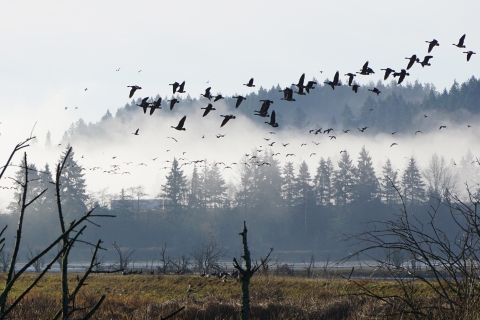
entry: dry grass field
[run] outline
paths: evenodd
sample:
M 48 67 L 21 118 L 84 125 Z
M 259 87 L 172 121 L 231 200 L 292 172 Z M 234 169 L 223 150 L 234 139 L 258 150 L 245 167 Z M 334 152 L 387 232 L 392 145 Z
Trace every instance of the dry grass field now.
M 241 288 L 239 281 L 233 278 L 221 279 L 214 277 L 202 277 L 198 275 L 105 275 L 95 274 L 90 277 L 78 297 L 77 306 L 91 307 L 103 293 L 107 297 L 93 319 L 159 319 L 183 306 L 187 307 L 173 319 L 239 319 Z M 259 275 L 254 277 L 251 284 L 251 319 L 401 319 L 416 318 L 413 314 L 402 314 L 395 311 L 386 303 L 376 299 L 362 295 L 358 285 L 350 281 L 339 279 L 288 277 Z M 50 319 L 60 306 L 60 274 L 47 274 L 39 284 L 15 310 L 12 319 Z M 399 287 L 392 281 L 368 280 L 358 280 L 373 292 L 386 296 L 402 296 Z M 432 300 L 431 291 L 419 282 L 414 290 L 419 302 Z M 16 295 L 33 280 L 36 274 L 25 274 L 17 284 L 11 297 Z M 433 310 L 431 316 L 438 318 L 446 318 L 441 311 Z M 77 280 L 76 275 L 70 275 L 71 288 Z M 6 275 L 0 275 L 0 281 L 4 281 Z

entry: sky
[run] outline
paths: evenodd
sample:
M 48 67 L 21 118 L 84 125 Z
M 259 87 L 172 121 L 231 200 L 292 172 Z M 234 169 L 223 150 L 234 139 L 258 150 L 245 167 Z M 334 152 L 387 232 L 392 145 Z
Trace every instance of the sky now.
M 382 0 L 352 1 L 197 1 L 187 0 L 176 2 L 107 0 L 103 1 L 17 1 L 3 0 L 0 5 L 0 49 L 0 156 L 4 159 L 16 143 L 34 133 L 42 146 L 47 132 L 51 132 L 54 143 L 58 143 L 71 124 L 81 118 L 88 122 L 96 122 L 109 110 L 114 114 L 116 109 L 130 102 L 127 85 L 138 85 L 142 87 L 140 96 L 171 95 L 170 83 L 186 81 L 185 91 L 193 97 L 198 97 L 208 85 L 212 87 L 212 92 L 226 95 L 247 94 L 261 87 L 285 86 L 298 81 L 299 76 L 304 72 L 307 79 L 330 80 L 338 69 L 341 74 L 358 71 L 367 60 L 377 74 L 357 80 L 360 84 L 380 80 L 383 76 L 380 69 L 388 67 L 398 70 L 407 66 L 405 58 L 415 54 L 421 57 L 427 54 L 427 40 L 437 39 L 441 45 L 433 49 L 432 67 L 413 67 L 408 81 L 434 84 L 438 91 L 451 87 L 453 81 L 462 82 L 473 76 L 479 77 L 480 52 L 467 63 L 464 50 L 480 51 L 479 17 L 480 1 L 386 1 Z M 210 156 L 220 158 L 231 153 L 220 147 L 209 150 Z M 452 46 L 466 33 L 466 50 Z M 255 78 L 256 89 L 243 86 L 251 77 Z M 37 158 L 55 162 L 59 154 L 50 159 L 38 152 Z M 255 146 L 245 145 L 243 151 Z M 409 149 L 408 156 L 416 151 Z

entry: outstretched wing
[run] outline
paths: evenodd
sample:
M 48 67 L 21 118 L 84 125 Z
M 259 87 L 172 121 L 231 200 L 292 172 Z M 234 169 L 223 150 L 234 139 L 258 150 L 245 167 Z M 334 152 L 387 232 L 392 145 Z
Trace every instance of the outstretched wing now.
M 186 114 L 180 121 L 177 127 L 179 128 L 183 128 L 186 118 Z

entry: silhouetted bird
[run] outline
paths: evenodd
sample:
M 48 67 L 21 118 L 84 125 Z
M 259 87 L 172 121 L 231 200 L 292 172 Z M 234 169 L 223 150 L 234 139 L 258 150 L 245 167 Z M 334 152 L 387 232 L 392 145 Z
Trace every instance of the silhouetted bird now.
M 298 89 L 299 87 L 299 90 L 303 90 L 304 86 L 305 88 L 304 84 L 305 74 L 302 74 L 297 84 L 291 84 L 297 86 Z
M 152 115 L 154 113 L 155 109 L 163 109 L 160 107 L 161 105 L 162 98 L 160 97 L 159 96 L 158 100 L 153 102 L 153 104 L 151 104 L 150 109 L 150 115 Z
M 466 48 L 465 44 L 464 46 L 464 42 L 466 35 L 465 33 L 460 39 L 459 38 L 458 44 L 452 44 L 455 46 L 461 48 Z
M 361 70 L 359 71 L 361 72 L 355 72 L 362 75 L 369 75 L 373 73 L 374 74 L 375 72 L 369 67 L 368 66 L 368 62 L 369 64 L 368 60 L 363 66 Z
M 409 60 L 409 62 L 406 69 L 408 70 L 412 67 L 415 62 L 419 62 L 419 59 L 415 54 L 410 57 L 411 58 L 406 57 L 405 59 Z
M 141 89 L 142 89 L 142 88 L 136 85 L 132 85 L 134 86 L 126 86 L 131 88 L 129 95 L 129 98 L 132 98 L 136 90 Z
M 187 91 L 184 91 L 185 81 L 183 81 L 178 88 L 177 93 L 184 93 Z
M 429 55 L 427 56 L 425 56 L 423 60 L 424 61 L 419 62 L 421 61 L 416 61 L 422 65 L 422 67 L 427 66 L 431 66 L 431 64 L 429 62 L 430 59 L 434 57 Z
M 395 145 L 399 145 L 396 143 L 392 143 L 390 147 L 394 146 Z
M 358 88 L 361 87 L 357 84 L 353 84 L 352 87 L 352 92 L 353 90 L 356 94 L 358 92 Z
M 392 72 L 395 73 L 395 70 L 394 70 L 390 68 L 385 68 L 387 69 L 380 69 L 385 71 L 384 80 L 387 80 L 389 76 Z
M 186 114 L 179 122 L 177 126 L 176 127 L 172 126 L 171 127 L 177 130 L 182 131 L 186 131 L 185 127 L 184 129 L 184 125 L 186 118 Z
M 393 75 L 394 77 L 399 76 L 398 84 L 401 84 L 403 81 L 405 77 L 405 76 L 409 76 L 409 72 L 408 74 L 405 69 L 402 69 L 400 73 L 395 72 Z
M 344 75 L 349 77 L 348 83 L 348 86 L 351 86 L 354 78 L 357 75 L 352 73 L 348 73 Z
M 415 132 L 415 134 L 420 133 L 424 134 L 423 133 L 423 132 L 419 130 Z
M 291 102 L 295 101 L 295 99 L 293 99 L 293 90 L 287 87 L 283 90 L 281 90 L 279 91 L 284 93 L 284 98 L 281 98 L 281 100 L 283 100 Z
M 428 53 L 430 53 L 435 46 L 439 46 L 439 44 L 437 40 L 435 39 L 431 40 L 433 41 L 424 41 L 428 43 L 429 43 L 428 49 Z
M 263 117 L 268 117 L 268 109 L 271 103 L 272 105 L 273 101 L 269 100 L 260 100 L 260 102 L 263 102 L 261 107 L 260 111 L 255 110 L 254 112 L 257 114 L 254 114 Z
M 375 87 L 376 88 L 370 89 L 367 90 L 373 92 L 377 94 L 377 96 L 382 92 L 380 91 Z
M 219 95 L 215 96 L 214 101 L 215 102 L 221 99 L 225 99 L 224 98 L 221 94 L 217 94 Z
M 177 82 L 172 83 L 174 84 L 168 84 L 173 86 L 172 90 L 173 88 L 173 94 L 175 94 L 177 90 L 177 88 L 181 85 Z
M 235 107 L 238 108 L 244 99 L 245 101 L 246 99 L 246 98 L 240 95 L 238 96 L 233 97 L 231 98 L 237 99 Z
M 467 61 L 469 61 L 472 55 L 477 53 L 473 52 L 474 51 L 466 51 L 468 52 L 463 52 L 467 54 Z
M 211 100 L 212 96 L 213 97 L 210 92 L 211 87 L 207 87 L 209 88 L 205 89 L 205 93 L 200 95 L 202 96 L 210 100 Z
M 339 82 L 339 72 L 338 70 L 335 74 L 334 79 L 333 81 L 325 81 L 324 83 L 328 84 L 329 85 L 334 89 L 335 86 L 339 86 L 340 85 Z
M 208 106 L 204 108 L 200 108 L 205 110 L 203 114 L 203 118 L 204 117 L 212 110 L 216 110 L 217 109 L 213 108 L 212 104 L 208 104 Z
M 223 122 L 222 120 L 221 127 L 222 127 L 231 119 L 236 119 L 236 117 L 232 115 L 221 115 L 221 117 L 224 117 Z
M 305 89 L 307 92 L 308 94 L 310 89 L 314 89 L 316 87 L 312 86 L 318 83 L 314 81 L 309 81 L 305 87 Z
M 439 129 L 440 131 L 442 128 L 446 128 L 446 126 L 440 126 Z
M 305 95 L 305 92 L 303 91 L 305 87 L 300 87 L 299 86 L 298 91 L 293 92 L 296 93 L 300 95 Z
M 251 78 L 247 84 L 242 84 L 248 87 L 255 87 L 254 83 L 253 85 L 254 79 L 255 78 Z
M 147 97 L 143 99 L 142 100 L 141 104 L 137 104 L 137 106 L 142 107 L 145 115 L 146 113 L 147 108 L 151 105 L 146 101 L 150 98 L 148 97 Z
M 266 123 L 273 127 L 278 127 L 278 123 L 276 123 L 276 117 L 275 112 L 273 109 L 270 117 L 270 122 L 264 122 Z M 272 146 L 274 142 L 271 142 L 273 143 L 269 146 Z
M 171 99 L 173 100 L 169 100 L 166 102 L 170 102 L 170 110 L 172 110 L 177 102 L 178 103 L 180 102 L 175 98 Z
M 137 129 L 134 134 L 133 132 L 132 134 L 137 135 L 139 135 L 139 129 Z

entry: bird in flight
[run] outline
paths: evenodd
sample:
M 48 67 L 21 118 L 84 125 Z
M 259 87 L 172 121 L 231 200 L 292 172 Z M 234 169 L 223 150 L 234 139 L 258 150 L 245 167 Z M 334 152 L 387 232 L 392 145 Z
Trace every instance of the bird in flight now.
M 361 86 L 357 84 L 353 84 L 352 87 L 352 92 L 353 90 L 356 94 L 358 92 L 358 88 Z
M 253 85 L 254 79 L 255 78 L 251 78 L 248 83 L 242 85 L 244 85 L 248 87 L 255 87 L 254 83 Z
M 399 76 L 398 84 L 401 84 L 403 81 L 405 77 L 405 76 L 409 76 L 409 72 L 408 74 L 405 69 L 402 69 L 401 72 L 397 73 L 396 71 L 393 75 L 394 77 Z
M 429 62 L 430 59 L 434 57 L 430 55 L 426 56 L 425 56 L 423 60 L 424 61 L 419 62 L 421 61 L 416 61 L 422 65 L 422 67 L 427 66 L 431 66 L 431 64 Z
M 246 99 L 246 98 L 240 95 L 238 96 L 233 97 L 231 98 L 237 99 L 235 107 L 238 108 L 244 99 L 245 101 Z
M 390 147 L 391 147 L 399 144 L 396 143 L 392 143 Z
M 209 103 L 207 107 L 203 108 L 200 108 L 205 110 L 203 114 L 203 118 L 204 117 L 212 110 L 216 110 L 217 109 L 213 108 L 212 104 Z
M 370 89 L 367 90 L 377 94 L 377 97 L 381 92 L 381 91 L 375 87 L 376 88 Z
M 182 84 L 180 84 L 177 90 L 177 93 L 184 93 L 187 91 L 184 91 L 185 81 L 183 81 Z
M 205 89 L 205 93 L 200 95 L 202 96 L 210 100 L 211 100 L 212 96 L 213 97 L 210 92 L 211 88 L 212 87 L 207 87 L 209 88 Z
M 173 100 L 169 100 L 166 102 L 170 102 L 170 110 L 171 110 L 173 109 L 175 104 L 180 102 L 175 98 L 171 99 Z
M 278 123 L 276 121 L 276 117 L 275 112 L 273 109 L 270 117 L 270 121 L 268 122 L 264 122 L 266 123 L 273 127 L 278 127 Z
M 291 102 L 296 100 L 294 99 L 293 98 L 293 90 L 287 87 L 288 88 L 282 89 L 284 90 L 279 90 L 279 92 L 283 92 L 284 93 L 284 97 L 280 99 Z
M 353 80 L 356 75 L 356 74 L 351 73 L 348 73 L 344 75 L 349 77 L 348 84 L 348 86 L 352 86 L 352 84 Z
M 175 94 L 177 90 L 180 85 L 178 82 L 174 82 L 173 84 L 168 84 L 171 85 L 173 90 L 173 94 Z
M 406 57 L 405 59 L 409 60 L 409 62 L 406 69 L 408 70 L 413 66 L 415 62 L 419 62 L 419 59 L 415 54 L 410 57 L 411 58 Z
M 186 118 L 186 114 L 179 122 L 177 126 L 176 127 L 172 126 L 171 127 L 177 130 L 182 131 L 186 131 L 185 127 L 184 129 L 184 125 Z
M 307 85 L 305 86 L 305 90 L 306 90 L 308 94 L 310 89 L 315 89 L 314 85 L 318 83 L 314 81 L 308 81 Z
M 423 132 L 419 130 L 415 132 L 415 134 L 420 133 L 424 134 L 423 133 Z
M 392 72 L 395 73 L 395 70 L 394 70 L 390 68 L 385 68 L 387 69 L 380 69 L 385 71 L 384 80 L 387 80 L 389 76 Z
M 176 142 L 178 142 L 177 139 L 176 139 L 173 137 L 166 137 L 172 139 Z
M 150 106 L 150 115 L 152 115 L 154 113 L 155 109 L 163 109 L 159 106 L 161 106 L 161 102 L 162 98 L 160 97 L 159 96 L 158 100 L 153 102 Z
M 132 98 L 136 90 L 141 89 L 142 89 L 142 88 L 136 85 L 132 85 L 134 86 L 126 86 L 131 88 L 129 95 L 129 98 Z
M 476 54 L 476 53 L 470 50 L 471 51 L 463 52 L 467 54 L 467 61 L 469 61 L 472 55 L 475 54 Z
M 221 99 L 225 99 L 224 98 L 221 94 L 217 94 L 219 95 L 215 96 L 214 101 L 215 102 Z
M 323 83 L 330 85 L 333 90 L 335 86 L 340 86 L 341 84 L 339 82 L 339 71 L 337 71 L 334 77 L 334 80 L 332 81 L 326 81 Z
M 428 43 L 429 43 L 428 49 L 428 53 L 430 53 L 435 46 L 439 46 L 439 44 L 437 40 L 435 39 L 431 40 L 433 41 L 424 41 Z
M 465 33 L 459 40 L 457 44 L 452 44 L 455 46 L 459 48 L 466 48 L 466 46 L 464 44 L 465 39 L 466 35 Z
M 133 133 L 131 134 L 138 135 L 139 135 L 139 128 Z
M 361 70 L 359 71 L 361 72 L 355 72 L 362 75 L 369 75 L 373 73 L 374 74 L 375 72 L 369 67 L 368 66 L 369 62 L 367 61 L 363 66 Z
M 440 130 L 443 128 L 447 128 L 445 127 L 447 126 L 443 125 L 439 127 L 439 131 Z
M 137 104 L 137 106 L 142 107 L 144 112 L 145 115 L 146 113 L 146 111 L 149 106 L 150 108 L 150 103 L 149 103 L 146 101 L 150 98 L 148 97 L 147 97 L 143 99 L 142 100 L 141 104 Z
M 222 127 L 231 119 L 236 119 L 236 117 L 232 115 L 221 115 L 221 117 L 224 117 L 223 122 L 222 120 L 221 127 Z

